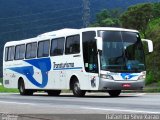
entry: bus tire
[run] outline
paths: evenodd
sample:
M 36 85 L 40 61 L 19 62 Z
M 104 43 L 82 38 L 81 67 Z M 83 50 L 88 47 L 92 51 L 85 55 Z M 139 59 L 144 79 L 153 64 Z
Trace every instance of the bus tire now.
M 120 95 L 121 91 L 122 90 L 108 90 L 109 95 L 112 97 L 118 97 Z
M 74 96 L 78 97 L 82 97 L 85 96 L 86 91 L 80 89 L 80 85 L 78 80 L 75 80 L 73 83 L 73 88 L 72 89 Z
M 31 90 L 26 90 L 25 88 L 25 84 L 23 79 L 20 79 L 18 85 L 18 87 L 20 95 L 33 95 L 33 91 Z
M 49 96 L 59 96 L 61 92 L 61 90 L 48 90 L 47 92 Z

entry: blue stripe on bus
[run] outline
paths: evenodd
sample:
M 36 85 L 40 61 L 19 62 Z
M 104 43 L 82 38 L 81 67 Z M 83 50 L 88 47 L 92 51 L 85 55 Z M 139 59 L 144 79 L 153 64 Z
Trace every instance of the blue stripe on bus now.
M 72 68 L 55 68 L 52 70 L 67 70 L 78 69 L 82 69 L 82 67 L 74 67 Z
M 25 66 L 17 67 L 7 68 L 18 73 L 25 75 L 29 81 L 33 84 L 38 87 L 43 88 L 47 85 L 48 81 L 48 76 L 47 72 L 51 70 L 51 62 L 50 58 L 43 58 L 39 59 L 25 60 L 24 61 L 30 64 L 32 66 Z M 34 77 L 34 71 L 33 67 L 35 67 L 41 71 L 42 81 L 43 82 L 38 82 Z
M 119 75 L 121 75 L 123 79 L 127 79 L 125 78 L 130 79 L 134 77 L 139 76 L 137 74 L 129 73 L 122 73 Z

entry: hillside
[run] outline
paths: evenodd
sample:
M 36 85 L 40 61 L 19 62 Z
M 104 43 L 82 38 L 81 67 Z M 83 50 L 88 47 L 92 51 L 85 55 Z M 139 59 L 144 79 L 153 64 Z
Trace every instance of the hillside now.
M 159 24 L 160 18 L 157 18 L 157 19 L 150 21 L 149 25 L 149 29 L 147 31 L 147 38 L 153 40 L 154 49 L 153 53 L 149 55 L 146 57 L 148 72 L 147 83 L 149 84 L 154 82 L 159 84 L 160 86 L 160 63 L 159 59 L 160 59 L 159 53 L 160 47 L 160 41 L 159 43 L 160 37 L 160 22 Z
M 5 0 L 0 0 L 0 46 L 0 51 L 2 51 L 3 51 L 3 47 L 6 42 L 12 40 L 16 40 L 28 38 L 36 36 L 41 33 L 54 30 L 68 27 L 71 28 L 79 28 L 83 27 L 83 22 L 82 18 L 83 14 L 83 0 L 60 0 L 58 1 L 52 0 Z M 160 2 L 160 0 L 90 0 L 90 11 L 91 15 L 90 22 L 92 22 L 95 20 L 95 16 L 97 12 L 101 11 L 103 9 L 115 9 L 119 8 L 123 11 L 124 10 L 131 5 L 132 5 L 145 2 Z M 1 52 L 0 57 L 0 66 L 2 66 L 2 52 Z M 0 76 L 3 74 L 0 72 Z M 1 68 L 0 67 L 0 71 L 3 69 Z

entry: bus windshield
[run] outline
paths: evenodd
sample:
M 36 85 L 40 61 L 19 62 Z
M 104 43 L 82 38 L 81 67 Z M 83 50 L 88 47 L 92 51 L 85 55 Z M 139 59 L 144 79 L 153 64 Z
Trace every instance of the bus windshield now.
M 135 32 L 121 31 L 98 31 L 99 38 L 100 37 L 102 37 L 103 41 L 103 47 L 102 52 L 100 55 L 101 70 L 109 71 L 114 72 L 140 72 L 145 71 L 145 61 L 143 47 L 139 34 Z

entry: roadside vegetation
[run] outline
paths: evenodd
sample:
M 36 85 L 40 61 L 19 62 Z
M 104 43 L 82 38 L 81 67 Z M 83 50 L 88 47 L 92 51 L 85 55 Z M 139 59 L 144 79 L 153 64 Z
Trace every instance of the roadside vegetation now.
M 0 93 L 17 93 L 18 91 L 18 89 L 3 88 L 5 87 L 2 85 L 3 81 L 2 83 L 3 79 L 1 77 L 0 79 L 0 84 L 1 82 L 0 87 Z
M 4 89 L 3 85 L 0 85 L 0 93 L 18 93 L 18 89 L 5 88 Z

